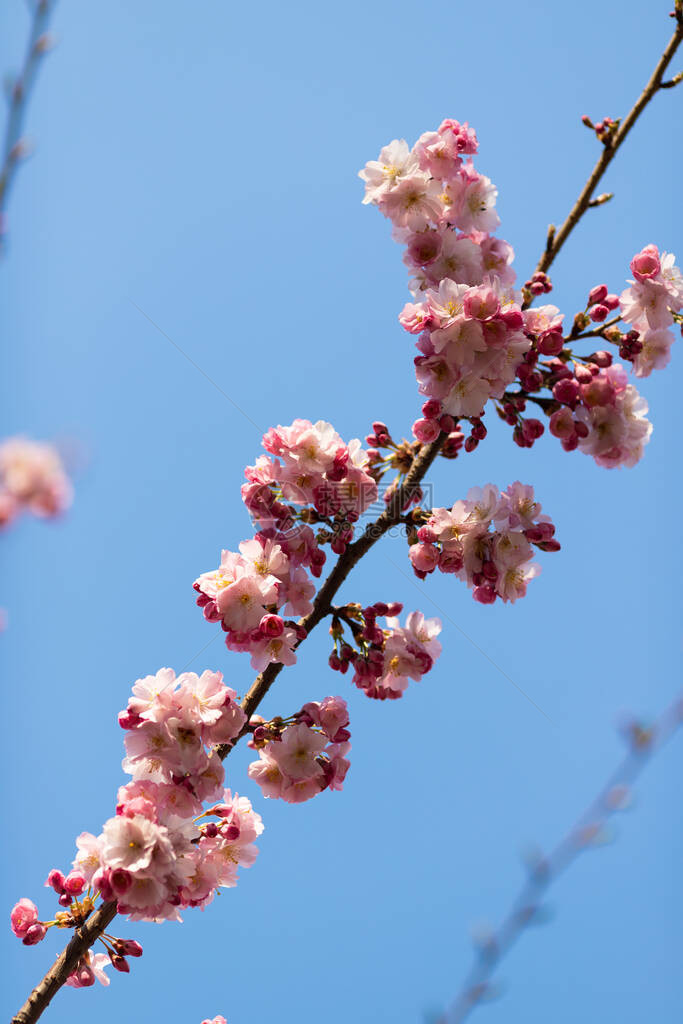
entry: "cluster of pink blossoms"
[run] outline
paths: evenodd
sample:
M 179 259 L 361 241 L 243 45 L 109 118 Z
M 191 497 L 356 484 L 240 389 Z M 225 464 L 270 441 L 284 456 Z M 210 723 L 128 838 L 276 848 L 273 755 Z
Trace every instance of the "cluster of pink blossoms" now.
M 440 413 L 456 417 L 480 416 L 489 397 L 502 397 L 531 343 L 525 334 L 520 295 L 511 288 L 516 277 L 510 266 L 514 253 L 508 242 L 490 236 L 500 223 L 494 207 L 497 191 L 488 178 L 475 172 L 471 160 L 463 162 L 462 156 L 478 152 L 475 131 L 452 120 L 445 120 L 436 132 L 423 133 L 411 151 L 403 140 L 393 142 L 381 151 L 379 161 L 371 161 L 359 175 L 366 181 L 365 203 L 373 203 L 394 222 L 396 240 L 407 245 L 404 260 L 414 273 L 410 289 L 419 302 L 407 304 L 398 319 L 407 331 L 420 337 L 417 344 L 420 354 L 415 361 L 420 393 L 439 404 Z M 425 426 L 418 420 L 419 437 L 424 440 Z M 436 412 L 429 418 L 436 422 L 440 418 Z
M 265 797 L 282 799 L 289 803 L 299 803 L 309 799 L 327 788 L 341 790 L 350 764 L 346 756 L 351 750 L 347 704 L 340 696 L 326 697 L 322 702 L 309 702 L 288 722 L 277 719 L 269 723 L 257 724 L 249 744 L 259 752 L 259 760 L 251 763 L 248 769 L 248 776 L 259 784 Z
M 242 488 L 242 499 L 260 530 L 252 539 L 239 544 L 239 552 L 223 551 L 220 568 L 202 574 L 193 585 L 198 594 L 197 602 L 208 621 L 221 623 L 229 650 L 250 652 L 252 668 L 260 672 L 270 663 L 295 664 L 295 649 L 303 634 L 295 622 L 284 619 L 278 612 L 297 617 L 310 613 L 316 588 L 306 571 L 319 578 L 326 557 L 307 521 L 323 523 L 329 530 L 332 551 L 340 555 L 353 537 L 354 523 L 377 496 L 377 484 L 368 472 L 368 454 L 357 439 L 345 444 L 329 423 L 296 420 L 291 426 L 268 430 L 262 442 L 270 456 L 262 456 L 246 469 L 247 482 Z
M 370 698 L 382 700 L 402 698 L 410 680 L 419 681 L 433 667 L 442 649 L 437 637 L 442 627 L 439 619 L 426 619 L 419 610 L 408 614 L 404 628 L 400 626 L 398 616 L 402 610 L 402 605 L 396 602 L 388 605 L 382 601 L 364 608 L 354 603 L 335 610 L 331 630 L 336 645 L 329 659 L 330 667 L 345 674 L 351 665 L 354 671 L 353 683 Z M 351 629 L 353 644 L 344 640 L 344 625 Z M 385 617 L 386 627 L 382 628 L 377 622 L 377 617 Z
M 535 501 L 533 487 L 514 482 L 502 493 L 492 484 L 470 490 L 466 499 L 457 501 L 450 510 L 445 508 L 433 509 L 423 526 L 417 532 L 417 542 L 410 547 L 409 555 L 415 572 L 421 579 L 436 569 L 442 572 L 455 574 L 472 588 L 474 599 L 484 604 L 492 604 L 499 598 L 506 602 L 525 596 L 528 582 L 540 573 L 540 566 L 532 562 L 533 545 L 544 551 L 558 551 L 561 545 L 554 539 L 555 528 L 548 516 L 541 515 L 541 505 Z
M 499 403 L 498 414 L 515 428 L 513 438 L 520 447 L 530 447 L 545 431 L 541 420 L 520 416 L 529 401 L 536 401 L 550 418 L 550 429 L 568 451 L 578 448 L 606 467 L 634 464 L 641 457 L 652 428 L 645 416 L 647 405 L 633 385 L 624 384 L 621 367 L 611 367 L 612 355 L 604 351 L 580 360 L 566 346 L 586 330 L 616 344 L 623 359 L 631 361 L 637 378 L 667 364 L 674 336 L 667 328 L 677 319 L 683 303 L 683 279 L 671 256 L 650 244 L 632 259 L 633 285 L 618 297 L 601 284 L 592 290 L 586 311 L 577 315 L 572 333 L 563 337 L 563 315 L 552 305 L 526 309 L 533 298 L 553 288 L 546 274 L 535 273 L 522 292 L 514 290 L 513 249 L 508 243 L 491 235 L 500 222 L 495 211 L 496 190 L 488 178 L 475 172 L 470 157 L 477 152 L 476 134 L 466 125 L 446 119 L 436 132 L 423 133 L 411 150 L 404 140 L 391 142 L 360 174 L 366 184 L 364 203 L 373 203 L 393 222 L 395 239 L 406 246 L 404 261 L 414 274 L 409 287 L 416 301 L 406 305 L 398 318 L 408 332 L 417 336 L 416 374 L 425 403 L 412 431 L 418 440 L 428 444 L 443 431 L 450 435 L 442 449 L 452 458 L 462 445 L 471 452 L 488 433 L 480 419 L 490 398 Z M 470 419 L 472 433 L 466 440 L 457 421 Z M 622 318 L 633 329 L 624 335 L 614 325 Z M 545 388 L 552 392 L 552 399 L 533 397 Z M 604 323 L 614 310 L 616 319 Z M 514 382 L 520 391 L 507 390 Z
M 52 889 L 58 894 L 60 907 L 69 908 L 58 912 L 53 920 L 45 922 L 38 920 L 38 908 L 30 899 L 22 898 L 16 903 L 10 915 L 12 931 L 27 945 L 35 945 L 44 938 L 49 927 L 74 928 L 82 924 L 94 908 L 94 898 L 84 875 L 80 870 L 74 869 L 66 877 L 60 870 L 52 869 L 44 885 Z M 142 946 L 136 941 L 107 936 L 101 939 L 107 951 L 103 954 L 94 954 L 89 951 L 82 957 L 76 968 L 67 978 L 66 984 L 79 988 L 92 986 L 97 978 L 105 986 L 111 982 L 104 972 L 105 967 L 110 965 L 119 971 L 128 973 L 130 969 L 126 956 L 138 957 L 142 955 Z
M 97 896 L 117 902 L 117 910 L 132 920 L 180 920 L 180 909 L 208 905 L 219 886 L 236 886 L 238 866 L 251 867 L 258 853 L 254 842 L 264 826 L 248 800 L 223 788 L 224 770 L 214 746 L 236 740 L 247 719 L 219 672 L 183 673 L 177 679 L 172 669 L 163 669 L 136 682 L 126 710 L 118 718 L 126 732 L 124 768 L 134 779 L 119 789 L 116 815 L 108 820 L 98 837 L 84 831 L 77 839 L 77 855 L 69 876 L 53 869 L 46 883 L 58 893 L 60 905 L 67 909 L 50 922 L 37 922 L 37 911 L 30 901 L 20 900 L 12 912 L 12 928 L 29 945 L 41 940 L 49 926 L 75 927 L 90 914 Z M 107 939 L 108 960 L 119 970 L 129 970 L 124 955 L 141 955 L 137 942 Z M 90 984 L 102 965 L 89 953 L 68 981 L 77 988 Z M 201 823 L 204 818 L 218 819 Z
M 610 353 L 604 353 L 606 366 L 602 369 L 594 361 L 588 366 L 576 364 L 573 373 L 565 363 L 558 362 L 554 369 L 553 397 L 562 406 L 550 416 L 549 430 L 552 434 L 560 439 L 565 450 L 579 449 L 594 458 L 598 465 L 608 468 L 623 466 L 631 467 L 639 461 L 652 432 L 652 425 L 646 417 L 649 405 L 628 379 L 627 373 L 620 364 L 612 364 Z
M 7 526 L 21 514 L 27 512 L 42 517 L 53 517 L 64 511 L 70 504 L 72 497 L 72 489 L 63 467 L 59 454 L 52 445 L 32 441 L 19 437 L 8 439 L 0 445 L 0 527 Z
M 620 295 L 622 317 L 638 334 L 639 349 L 633 357 L 634 374 L 638 377 L 646 377 L 655 369 L 663 368 L 668 364 L 674 336 L 668 328 L 674 321 L 673 313 L 678 312 L 683 305 L 683 278 L 672 254 L 664 252 L 661 256 L 656 245 L 650 244 L 633 258 L 629 266 L 635 278 L 630 282 L 631 286 Z
M 127 708 L 118 719 L 126 731 L 124 769 L 134 780 L 118 790 L 117 815 L 106 822 L 98 839 L 86 833 L 76 841 L 80 852 L 73 864 L 90 873 L 89 878 L 106 899 L 117 898 L 119 911 L 136 920 L 180 919 L 179 908 L 207 905 L 213 898 L 217 887 L 236 885 L 238 865 L 251 866 L 257 853 L 254 841 L 264 826 L 248 800 L 223 789 L 224 769 L 214 745 L 234 741 L 247 719 L 236 701 L 236 693 L 224 684 L 220 672 L 184 673 L 177 678 L 170 668 L 136 682 Z M 210 814 L 218 817 L 220 822 L 197 826 L 197 820 Z M 217 801 L 208 811 L 203 811 L 204 802 Z

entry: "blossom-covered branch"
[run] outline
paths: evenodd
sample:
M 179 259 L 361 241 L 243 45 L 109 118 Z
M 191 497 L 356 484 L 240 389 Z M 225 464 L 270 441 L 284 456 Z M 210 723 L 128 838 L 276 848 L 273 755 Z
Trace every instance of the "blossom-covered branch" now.
M 401 486 L 397 488 L 386 509 L 366 527 L 361 537 L 345 550 L 318 593 L 309 614 L 302 619 L 301 624 L 307 635 L 330 612 L 334 598 L 353 567 L 386 532 L 399 521 L 403 507 L 410 501 L 439 451 L 441 442 L 441 438 L 418 450 Z M 89 955 L 89 950 L 100 939 L 117 914 L 117 899 L 109 899 L 80 923 L 68 945 L 13 1019 L 13 1024 L 31 1024 L 38 1020 L 58 990 L 62 987 Z M 241 703 L 245 723 L 255 713 L 284 664 L 272 662 L 258 675 Z M 216 749 L 218 757 L 224 761 L 238 738 L 249 731 L 244 727 L 232 741 L 219 744 Z M 37 912 L 31 923 L 37 922 Z
M 478 937 L 476 958 L 459 994 L 450 1008 L 440 1020 L 440 1024 L 461 1024 L 478 1005 L 496 993 L 492 978 L 501 961 L 528 927 L 535 925 L 542 916 L 544 898 L 549 887 L 585 852 L 601 841 L 605 826 L 610 817 L 628 805 L 632 785 L 652 757 L 671 739 L 683 722 L 683 694 L 651 725 L 633 721 L 624 729 L 628 749 L 626 755 L 600 792 L 548 856 L 538 855 L 528 866 L 528 876 L 499 928 Z
M 6 210 L 9 192 L 19 164 L 28 152 L 23 136 L 23 126 L 29 98 L 42 58 L 52 45 L 52 40 L 47 31 L 56 0 L 33 0 L 32 18 L 25 58 L 18 74 L 9 83 L 8 112 L 2 155 L 2 165 L 0 169 L 0 246 L 6 231 Z
M 223 762 L 241 736 L 257 752 L 248 772 L 266 797 L 298 802 L 341 788 L 349 767 L 350 727 L 345 699 L 333 695 L 267 720 L 255 713 L 282 669 L 296 663 L 300 644 L 328 616 L 333 646 L 328 665 L 342 675 L 353 668 L 353 683 L 371 699 L 397 699 L 431 670 L 440 653 L 440 623 L 414 611 L 400 623 L 401 602 L 335 603 L 339 590 L 362 557 L 393 527 L 404 526 L 409 560 L 421 580 L 437 569 L 465 582 L 481 605 L 519 600 L 538 571 L 533 551 L 558 552 L 555 528 L 527 484 L 475 487 L 447 508 L 422 508 L 422 482 L 437 456 L 453 461 L 475 450 L 488 434 L 483 418 L 490 403 L 521 447 L 530 447 L 545 431 L 540 419 L 523 415 L 530 401 L 549 417 L 550 431 L 568 452 L 579 448 L 605 467 L 633 465 L 642 455 L 651 430 L 644 401 L 607 350 L 581 354 L 574 347 L 590 336 L 614 345 L 639 377 L 665 364 L 683 299 L 683 282 L 672 256 L 649 244 L 631 260 L 632 286 L 619 296 L 597 284 L 567 331 L 555 306 L 528 307 L 553 287 L 544 272 L 536 272 L 521 291 L 515 288 L 512 245 L 497 236 L 496 187 L 472 165 L 479 143 L 470 125 L 448 119 L 413 145 L 395 139 L 362 172 L 366 199 L 393 222 L 396 240 L 405 244 L 413 297 L 398 319 L 417 338 L 416 376 L 423 403 L 410 440 L 395 440 L 386 423 L 375 421 L 365 440 L 344 441 L 329 423 L 299 419 L 264 434 L 265 453 L 246 468 L 241 497 L 254 525 L 254 535 L 222 553 L 219 566 L 201 573 L 194 582 L 196 601 L 206 620 L 223 631 L 228 650 L 249 656 L 257 677 L 240 704 L 218 672 L 179 675 L 167 668 L 137 681 L 120 723 L 126 733 L 124 769 L 133 779 L 119 789 L 115 816 L 107 819 L 99 836 L 81 833 L 72 872 L 51 871 L 47 882 L 62 906 L 52 921 L 39 921 L 37 906 L 24 897 L 13 910 L 12 928 L 27 946 L 39 943 L 51 927 L 76 929 L 74 937 L 14 1020 L 15 1024 L 35 1022 L 63 983 L 83 988 L 105 978 L 103 964 L 125 972 L 140 946 L 105 932 L 118 910 L 133 920 L 177 920 L 180 909 L 207 905 L 220 885 L 235 885 L 238 866 L 253 863 L 262 822 L 249 803 L 225 788 Z M 325 581 L 317 588 L 329 552 L 335 560 Z M 98 938 L 107 952 L 94 955 L 89 950 Z M 371 515 L 383 487 L 384 510 Z

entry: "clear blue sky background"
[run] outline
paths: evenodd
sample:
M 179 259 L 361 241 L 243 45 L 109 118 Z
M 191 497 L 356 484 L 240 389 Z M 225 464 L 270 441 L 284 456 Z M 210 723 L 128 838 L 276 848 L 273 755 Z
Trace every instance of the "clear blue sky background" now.
M 257 4 L 63 0 L 53 23 L 61 41 L 43 68 L 27 126 L 38 145 L 11 195 L 9 251 L 0 271 L 6 345 L 1 433 L 60 439 L 77 464 L 75 504 L 60 524 L 25 521 L 4 538 L 1 604 L 9 608 L 9 629 L 2 639 L 5 766 L 3 908 L 27 894 L 48 917 L 54 905 L 42 883 L 50 867 L 69 865 L 80 830 L 100 831 L 121 782 L 122 734 L 115 720 L 134 680 L 163 666 L 221 669 L 240 693 L 251 681 L 247 657 L 228 653 L 194 605 L 191 581 L 251 531 L 238 497 L 243 467 L 259 453 L 260 430 L 298 417 L 329 419 L 344 437 L 362 436 L 377 417 L 405 435 L 418 409 L 410 343 L 395 319 L 408 294 L 400 253 L 378 211 L 362 207 L 357 170 L 393 137 L 414 138 L 449 115 L 474 124 L 482 146 L 477 166 L 500 187 L 501 234 L 513 243 L 522 282 L 536 263 L 549 221 L 563 219 L 598 152 L 579 116 L 622 115 L 640 90 L 671 32 L 667 2 L 488 3 Z M 655 428 L 645 459 L 634 471 L 608 472 L 546 437 L 531 451 L 518 450 L 501 424 L 474 455 L 435 468 L 435 502 L 447 505 L 476 483 L 530 481 L 557 525 L 563 553 L 542 557 L 543 575 L 515 607 L 476 606 L 463 585 L 445 575 L 413 583 L 403 541 L 389 541 L 374 551 L 342 591 L 346 600 L 400 599 L 444 619 L 444 654 L 437 668 L 399 703 L 372 703 L 327 669 L 324 629 L 305 645 L 297 668 L 282 675 L 264 710 L 274 714 L 338 691 L 350 702 L 354 759 L 345 789 L 296 807 L 265 800 L 245 776 L 248 750 L 229 759 L 229 782 L 252 798 L 266 822 L 258 864 L 204 913 L 189 912 L 183 925 L 120 927 L 143 942 L 146 956 L 107 990 L 61 991 L 46 1018 L 53 1024 L 161 1020 L 192 1024 L 220 1012 L 231 1022 L 421 1023 L 455 994 L 470 960 L 470 925 L 501 917 L 522 877 L 519 853 L 526 843 L 554 844 L 622 755 L 614 724 L 623 709 L 654 715 L 674 696 L 680 676 L 681 340 L 669 369 L 642 383 Z M 575 1024 L 576 1020 L 675 1023 L 682 1009 L 680 776 L 683 742 L 663 752 L 639 783 L 635 809 L 617 822 L 615 843 L 586 856 L 552 892 L 553 920 L 525 937 L 504 965 L 505 998 L 478 1011 L 481 1024 Z M 554 300 L 570 315 L 596 282 L 622 290 L 632 254 L 651 240 L 683 257 L 680 208 L 682 91 L 658 96 L 603 183 L 616 200 L 587 217 L 556 263 Z M 3 1010 L 14 1012 L 62 945 L 59 934 L 28 950 L 3 931 Z M 1 68 L 15 67 L 28 30 L 23 3 L 3 4 Z M 208 376 L 201 375 L 132 305 L 137 303 Z

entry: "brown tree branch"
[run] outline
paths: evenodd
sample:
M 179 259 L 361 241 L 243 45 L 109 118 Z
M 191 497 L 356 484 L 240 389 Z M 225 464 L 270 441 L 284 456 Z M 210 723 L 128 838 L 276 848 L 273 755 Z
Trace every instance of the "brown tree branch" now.
M 675 734 L 683 722 L 683 694 L 681 694 L 651 727 L 646 727 L 633 723 L 628 732 L 629 750 L 616 770 L 589 806 L 547 857 L 539 857 L 530 867 L 529 874 L 498 930 L 489 934 L 479 943 L 476 959 L 456 1000 L 438 1024 L 461 1024 L 480 1003 L 496 993 L 491 978 L 501 961 L 529 926 L 536 923 L 543 909 L 541 903 L 549 887 L 593 844 L 600 841 L 606 822 L 627 803 L 631 786 L 649 761 Z
M 445 435 L 418 450 L 402 484 L 392 496 L 385 509 L 343 553 L 316 595 L 311 612 L 299 621 L 309 634 L 330 611 L 333 599 L 353 568 L 378 540 L 401 520 L 405 504 L 414 494 L 438 454 Z M 70 942 L 12 1020 L 12 1024 L 34 1024 L 43 1013 L 58 990 L 62 987 L 81 959 L 107 928 L 117 913 L 116 901 L 111 901 L 101 905 L 75 933 Z M 271 663 L 256 679 L 240 704 L 248 719 L 258 707 L 282 669 L 284 665 Z M 215 748 L 223 761 L 237 742 L 249 730 L 245 728 L 233 742 Z
M 11 83 L 9 97 L 9 109 L 2 154 L 2 165 L 0 169 L 0 244 L 5 233 L 6 207 L 10 188 L 18 166 L 24 154 L 22 144 L 23 124 L 30 94 L 42 56 L 47 52 L 50 46 L 49 38 L 46 33 L 56 0 L 36 0 L 34 7 L 28 43 L 22 67 L 15 79 Z
M 101 905 L 74 934 L 64 951 L 59 955 L 54 965 L 32 992 L 25 1003 L 12 1020 L 12 1024 L 27 1024 L 38 1019 L 47 1007 L 56 993 L 65 983 L 68 977 L 76 968 L 79 961 L 106 929 L 117 913 L 117 906 L 115 900 Z
M 565 221 L 559 229 L 549 229 L 545 250 L 536 267 L 536 272 L 547 272 L 570 234 L 586 211 L 592 205 L 601 205 L 592 199 L 596 188 L 614 157 L 642 112 L 653 97 L 663 88 L 667 88 L 675 82 L 664 83 L 662 77 L 674 55 L 683 38 L 683 2 L 676 0 L 675 12 L 676 28 L 667 46 L 657 64 L 645 88 L 609 143 L 603 146 L 602 152 L 590 176 Z

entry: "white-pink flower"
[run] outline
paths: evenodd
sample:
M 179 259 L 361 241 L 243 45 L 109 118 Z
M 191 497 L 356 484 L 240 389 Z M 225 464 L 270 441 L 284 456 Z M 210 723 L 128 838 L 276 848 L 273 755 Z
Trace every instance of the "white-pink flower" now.
M 378 198 L 377 203 L 381 212 L 386 216 L 398 227 L 407 227 L 414 231 L 425 230 L 429 225 L 438 224 L 442 215 L 441 189 L 438 183 L 422 173 L 418 173 L 402 179 L 390 190 L 382 193 Z
M 394 140 L 380 151 L 378 161 L 369 161 L 358 175 L 366 182 L 364 204 L 375 203 L 388 191 L 404 178 L 412 175 L 420 169 L 417 157 L 410 149 L 404 140 Z

